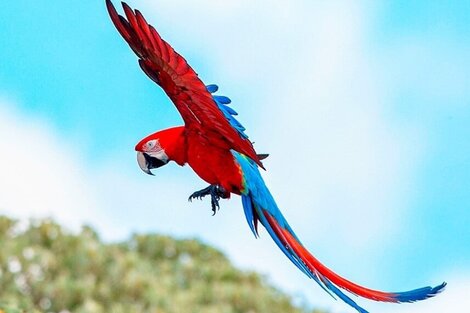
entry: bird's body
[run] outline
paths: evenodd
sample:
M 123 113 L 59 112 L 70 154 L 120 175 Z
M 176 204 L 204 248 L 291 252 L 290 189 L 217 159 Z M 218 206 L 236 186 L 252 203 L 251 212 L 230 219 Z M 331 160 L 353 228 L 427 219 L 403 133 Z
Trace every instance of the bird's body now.
M 184 125 L 160 131 L 150 135 L 140 141 L 135 148 L 138 153 L 138 164 L 147 173 L 152 175 L 151 169 L 160 167 L 172 160 L 181 166 L 188 164 L 200 178 L 207 182 L 210 186 L 191 195 L 190 199 L 210 195 L 214 212 L 220 198 L 229 198 L 231 194 L 240 195 L 246 219 L 254 235 L 258 237 L 258 224 L 262 225 L 285 255 L 305 274 L 316 281 L 326 292 L 343 300 L 360 312 L 367 312 L 359 306 L 340 289 L 346 290 L 355 295 L 378 301 L 393 302 L 414 302 L 434 296 L 445 287 L 445 283 L 435 287 L 426 287 L 409 291 L 392 293 L 373 290 L 358 285 L 341 277 L 320 263 L 302 244 L 282 214 L 259 172 L 259 168 L 264 168 L 261 162 L 264 156 L 256 154 L 252 144 L 245 132 L 245 128 L 234 118 L 237 114 L 229 105 L 231 100 L 226 97 L 215 95 L 218 90 L 216 85 L 205 86 L 194 71 L 187 63 L 169 44 L 164 41 L 153 27 L 147 23 L 139 11 L 134 11 L 123 2 L 123 6 L 127 19 L 117 13 L 110 0 L 106 0 L 108 10 L 115 26 L 139 58 L 139 63 L 143 71 L 162 88 L 173 102 L 184 120 Z
M 239 168 L 229 146 L 221 140 L 219 145 L 214 145 L 213 140 L 209 140 L 203 136 L 199 136 L 190 131 L 186 133 L 187 139 L 187 163 L 199 177 L 211 185 L 218 185 L 224 188 L 227 192 L 231 193 L 240 194 L 242 187 L 242 176 Z
M 210 141 L 200 136 L 198 140 L 188 140 L 188 164 L 200 178 L 204 180 L 211 185 L 218 185 L 224 188 L 227 192 L 231 193 L 240 194 L 240 190 L 242 187 L 242 178 L 229 147 L 224 147 L 212 146 Z

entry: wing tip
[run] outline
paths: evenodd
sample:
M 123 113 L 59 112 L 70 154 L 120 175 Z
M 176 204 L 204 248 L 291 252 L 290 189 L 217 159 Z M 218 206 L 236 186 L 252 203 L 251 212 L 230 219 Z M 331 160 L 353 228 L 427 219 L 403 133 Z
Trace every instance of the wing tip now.
M 126 2 L 122 1 L 121 4 L 123 8 L 125 15 L 126 13 L 127 18 L 130 22 L 135 19 L 135 15 L 134 11 Z
M 127 20 L 117 12 L 117 11 L 111 0 L 106 0 L 106 6 L 111 19 L 116 28 L 121 35 L 127 42 L 131 42 L 131 35 L 129 31 L 128 27 L 126 27 Z
M 123 9 L 131 10 L 132 12 L 132 8 L 126 3 L 127 2 L 121 1 L 121 6 L 122 4 Z
M 117 12 L 111 0 L 105 0 L 106 6 L 108 11 L 110 15 L 117 15 Z

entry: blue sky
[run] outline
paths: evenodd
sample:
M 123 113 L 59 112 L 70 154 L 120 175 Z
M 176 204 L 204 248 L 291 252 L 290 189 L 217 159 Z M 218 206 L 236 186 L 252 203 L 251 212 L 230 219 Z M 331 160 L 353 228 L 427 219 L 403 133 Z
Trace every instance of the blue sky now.
M 401 290 L 455 279 L 457 285 L 470 286 L 470 192 L 470 25 L 468 1 L 441 1 L 343 2 L 273 1 L 224 3 L 209 1 L 135 1 L 130 1 L 192 65 L 206 83 L 219 83 L 222 94 L 229 95 L 260 152 L 271 152 L 266 179 L 281 207 L 313 253 L 342 275 L 375 288 Z M 135 231 L 157 231 L 179 236 L 197 236 L 222 248 L 237 265 L 265 272 L 275 284 L 311 303 L 347 313 L 345 306 L 329 307 L 331 301 L 292 268 L 266 237 L 255 242 L 246 226 L 238 199 L 232 199 L 215 218 L 211 218 L 208 202 L 187 204 L 185 199 L 193 190 L 205 186 L 187 168 L 165 167 L 154 177 L 145 177 L 137 167 L 133 147 L 142 136 L 182 122 L 166 96 L 140 72 L 136 59 L 110 23 L 103 1 L 84 1 L 72 4 L 61 1 L 15 1 L 4 2 L 0 16 L 0 113 L 3 142 L 0 147 L 5 160 L 0 181 L 0 212 L 21 216 L 52 216 L 73 227 L 85 221 L 96 225 L 105 238 L 116 239 Z M 414 304 L 402 310 L 419 309 L 428 310 L 425 304 Z M 23 199 L 25 190 L 31 190 L 31 202 Z M 25 165 L 12 170 L 10 161 Z M 452 301 L 445 297 L 435 305 Z

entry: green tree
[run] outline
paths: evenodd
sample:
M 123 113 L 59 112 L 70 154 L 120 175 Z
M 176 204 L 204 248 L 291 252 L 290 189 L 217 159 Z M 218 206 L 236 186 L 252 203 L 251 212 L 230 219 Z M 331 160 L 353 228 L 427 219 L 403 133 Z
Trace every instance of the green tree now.
M 135 235 L 127 241 L 116 244 L 103 244 L 93 229 L 84 226 L 79 234 L 71 234 L 50 220 L 32 221 L 27 225 L 5 217 L 0 217 L 0 304 L 0 313 L 41 312 L 68 313 L 127 313 L 131 312 L 154 313 L 177 313 L 184 312 L 199 313 L 256 313 L 260 312 L 279 313 L 299 313 L 308 311 L 292 304 L 292 299 L 269 285 L 264 278 L 257 274 L 236 269 L 221 252 L 196 240 L 179 240 L 159 235 Z

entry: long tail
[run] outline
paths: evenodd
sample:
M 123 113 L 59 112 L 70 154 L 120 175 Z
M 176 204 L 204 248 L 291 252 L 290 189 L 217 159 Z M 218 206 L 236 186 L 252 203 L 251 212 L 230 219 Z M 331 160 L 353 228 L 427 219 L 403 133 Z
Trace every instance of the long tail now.
M 413 302 L 433 297 L 443 290 L 446 285 L 445 282 L 435 287 L 426 287 L 404 292 L 384 292 L 366 288 L 352 282 L 338 275 L 319 262 L 301 243 L 281 213 L 261 176 L 255 163 L 245 156 L 236 152 L 233 152 L 243 174 L 244 182 L 244 189 L 242 195 L 242 201 L 245 214 L 248 223 L 255 236 L 258 237 L 258 221 L 264 226 L 274 241 L 287 257 L 303 272 L 309 277 L 313 279 L 327 292 L 334 298 L 334 294 L 361 313 L 368 313 L 339 289 L 344 289 L 355 295 L 377 301 L 400 303 L 405 302 Z

